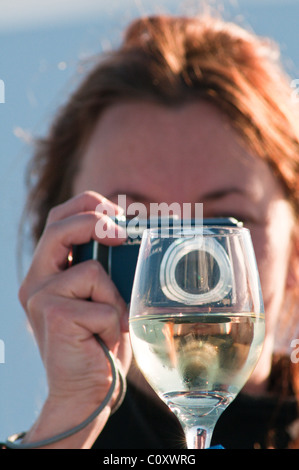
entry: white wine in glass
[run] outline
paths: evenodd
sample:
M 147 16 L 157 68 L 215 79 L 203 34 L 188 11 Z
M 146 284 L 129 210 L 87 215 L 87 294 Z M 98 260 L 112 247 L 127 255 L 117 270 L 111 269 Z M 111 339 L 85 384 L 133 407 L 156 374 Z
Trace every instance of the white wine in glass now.
M 209 448 L 215 424 L 222 413 L 233 400 L 247 381 L 256 365 L 261 352 L 264 336 L 264 310 L 258 272 L 249 230 L 238 227 L 204 227 L 181 228 L 181 227 L 150 229 L 144 231 L 137 264 L 130 306 L 130 334 L 134 355 L 139 368 L 151 386 L 178 418 L 185 432 L 187 447 L 191 449 Z

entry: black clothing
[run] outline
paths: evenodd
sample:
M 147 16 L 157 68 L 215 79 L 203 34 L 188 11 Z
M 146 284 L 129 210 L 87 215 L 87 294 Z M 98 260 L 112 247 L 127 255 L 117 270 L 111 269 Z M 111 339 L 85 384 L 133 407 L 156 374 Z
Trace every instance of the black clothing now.
M 101 434 L 96 441 L 93 447 L 95 449 L 182 449 L 186 448 L 182 429 L 175 416 L 166 408 L 160 406 L 129 382 L 128 389 L 123 403 L 117 412 L 111 416 Z M 286 400 L 280 406 L 277 400 L 272 398 L 256 398 L 239 393 L 237 397 L 223 413 L 216 425 L 211 445 L 221 444 L 225 449 L 245 449 L 274 447 L 279 448 L 286 448 L 290 440 L 288 428 L 292 422 L 299 418 L 295 399 Z M 272 440 L 269 445 L 269 436 Z

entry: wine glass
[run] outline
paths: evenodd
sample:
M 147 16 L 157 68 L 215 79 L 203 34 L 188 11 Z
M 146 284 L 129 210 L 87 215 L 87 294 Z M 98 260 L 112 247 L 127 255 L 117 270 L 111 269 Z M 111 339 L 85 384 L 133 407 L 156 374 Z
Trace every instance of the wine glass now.
M 243 227 L 199 226 L 185 228 L 181 226 L 150 229 L 144 231 L 140 248 L 133 287 L 130 308 L 130 334 L 133 351 L 137 364 L 149 384 L 177 417 L 183 428 L 188 449 L 208 448 L 216 422 L 244 385 L 255 367 L 261 352 L 264 336 L 264 311 L 259 276 L 249 230 Z

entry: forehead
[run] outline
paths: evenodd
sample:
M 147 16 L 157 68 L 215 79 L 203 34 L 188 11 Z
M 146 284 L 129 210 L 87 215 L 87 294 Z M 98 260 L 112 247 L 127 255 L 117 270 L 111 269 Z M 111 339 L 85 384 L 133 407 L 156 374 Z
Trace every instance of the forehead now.
M 118 191 L 135 192 L 158 200 L 167 199 L 166 193 L 172 201 L 175 195 L 180 193 L 180 199 L 189 200 L 199 197 L 207 191 L 213 191 L 232 184 L 246 187 L 257 194 L 263 188 L 259 187 L 272 177 L 270 170 L 266 164 L 250 153 L 237 133 L 232 127 L 227 117 L 212 104 L 201 101 L 177 107 L 166 107 L 153 103 L 137 102 L 118 104 L 106 110 L 99 120 L 90 139 L 83 158 L 80 176 L 77 181 L 77 192 L 87 189 L 94 189 L 108 196 Z

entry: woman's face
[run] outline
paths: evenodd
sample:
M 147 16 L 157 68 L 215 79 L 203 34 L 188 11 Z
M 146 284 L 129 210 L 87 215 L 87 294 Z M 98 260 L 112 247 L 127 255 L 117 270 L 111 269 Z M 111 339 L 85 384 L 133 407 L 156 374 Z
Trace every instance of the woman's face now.
M 285 294 L 291 245 L 291 236 L 294 220 L 290 206 L 286 200 L 280 184 L 266 163 L 248 151 L 226 117 L 212 104 L 201 101 L 175 108 L 165 107 L 151 103 L 134 102 L 116 105 L 106 110 L 100 119 L 90 139 L 83 157 L 81 170 L 74 183 L 74 193 L 77 194 L 85 190 L 95 190 L 114 202 L 118 202 L 118 195 L 126 195 L 127 204 L 140 201 L 148 207 L 151 202 L 180 203 L 203 203 L 203 217 L 218 217 L 233 216 L 242 221 L 250 229 L 260 272 L 266 315 L 266 340 L 263 356 L 251 380 L 262 381 L 259 377 L 269 371 L 275 328 Z

